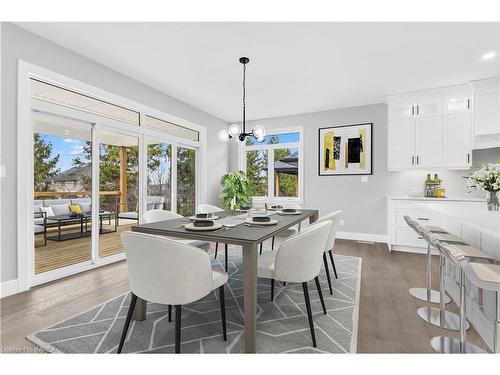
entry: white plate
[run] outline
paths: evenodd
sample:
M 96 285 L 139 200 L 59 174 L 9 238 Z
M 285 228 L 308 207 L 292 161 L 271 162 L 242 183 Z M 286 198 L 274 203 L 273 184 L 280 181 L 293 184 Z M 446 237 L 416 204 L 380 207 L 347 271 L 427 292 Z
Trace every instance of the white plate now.
M 216 222 L 213 226 L 207 227 L 196 227 L 192 224 L 194 223 L 190 223 L 185 225 L 185 229 L 187 230 L 194 231 L 211 231 L 216 230 L 222 228 L 222 225 L 217 223 Z
M 279 211 L 278 214 L 281 215 L 299 215 L 302 213 L 299 211 L 291 212 L 287 212 Z
M 219 216 L 213 216 L 209 218 L 198 218 L 195 216 L 191 216 L 190 215 L 189 220 L 194 221 L 196 220 L 201 221 L 210 221 L 219 219 Z
M 268 222 L 256 222 L 251 219 L 251 218 L 249 218 L 245 220 L 246 221 L 244 222 L 249 224 L 263 226 L 274 225 L 278 223 L 278 221 L 274 219 L 272 219 Z

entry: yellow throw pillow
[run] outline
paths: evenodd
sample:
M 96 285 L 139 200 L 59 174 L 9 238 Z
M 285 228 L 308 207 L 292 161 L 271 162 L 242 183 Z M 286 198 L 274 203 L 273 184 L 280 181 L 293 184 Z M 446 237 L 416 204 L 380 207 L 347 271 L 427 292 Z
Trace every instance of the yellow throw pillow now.
M 69 208 L 72 213 L 80 214 L 82 213 L 81 208 L 79 204 L 74 204 L 76 205 L 69 205 Z

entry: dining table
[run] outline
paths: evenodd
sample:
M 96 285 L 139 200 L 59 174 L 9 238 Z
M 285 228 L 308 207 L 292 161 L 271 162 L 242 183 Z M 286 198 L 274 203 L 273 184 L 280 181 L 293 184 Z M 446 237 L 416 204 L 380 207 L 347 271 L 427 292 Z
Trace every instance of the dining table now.
M 293 226 L 298 225 L 307 220 L 312 223 L 318 219 L 318 210 L 306 209 L 300 209 L 297 214 L 287 214 L 269 211 L 265 214 L 278 222 L 274 225 L 246 224 L 247 214 L 243 212 L 232 213 L 227 211 L 218 212 L 213 214 L 219 217 L 216 221 L 225 225 L 220 229 L 208 231 L 194 231 L 186 229 L 185 225 L 191 222 L 189 218 L 181 218 L 145 224 L 133 225 L 131 231 L 184 239 L 199 240 L 241 246 L 243 264 L 244 320 L 244 347 L 246 353 L 256 353 L 257 284 L 258 246 L 266 240 L 275 236 L 279 236 L 280 232 Z M 137 320 L 144 320 L 146 316 L 146 302 L 138 297 L 133 317 Z

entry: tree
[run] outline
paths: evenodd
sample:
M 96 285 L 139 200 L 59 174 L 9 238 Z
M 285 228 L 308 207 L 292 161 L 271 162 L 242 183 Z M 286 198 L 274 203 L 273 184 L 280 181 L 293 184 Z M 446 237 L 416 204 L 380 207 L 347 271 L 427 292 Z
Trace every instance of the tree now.
M 45 140 L 39 133 L 34 133 L 34 191 L 47 191 L 50 185 L 51 179 L 60 172 L 60 168 L 56 168 L 60 158 L 60 154 L 53 156 L 52 155 L 53 146 L 51 142 Z
M 184 216 L 193 215 L 195 212 L 195 186 L 196 170 L 195 166 L 196 158 L 196 154 L 195 150 L 182 147 L 177 147 L 177 199 L 178 213 Z

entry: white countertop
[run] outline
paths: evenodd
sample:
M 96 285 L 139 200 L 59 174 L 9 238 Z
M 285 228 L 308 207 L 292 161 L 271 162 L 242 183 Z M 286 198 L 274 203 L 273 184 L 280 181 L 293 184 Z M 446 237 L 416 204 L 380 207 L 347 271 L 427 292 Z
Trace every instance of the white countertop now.
M 423 201 L 428 201 L 435 202 L 433 201 L 448 202 L 459 202 L 457 201 L 464 202 L 485 202 L 485 198 L 478 198 L 467 196 L 452 196 L 444 198 L 424 197 L 411 197 L 407 195 L 400 195 L 396 196 L 388 196 L 387 198 L 391 200 L 400 200 Z
M 485 202 L 469 203 L 465 205 L 458 203 L 451 203 L 444 205 L 428 202 L 430 203 L 419 203 L 419 205 L 426 209 L 433 211 L 461 224 L 477 230 L 482 233 L 493 236 L 495 238 L 500 239 L 500 211 L 488 211 Z

